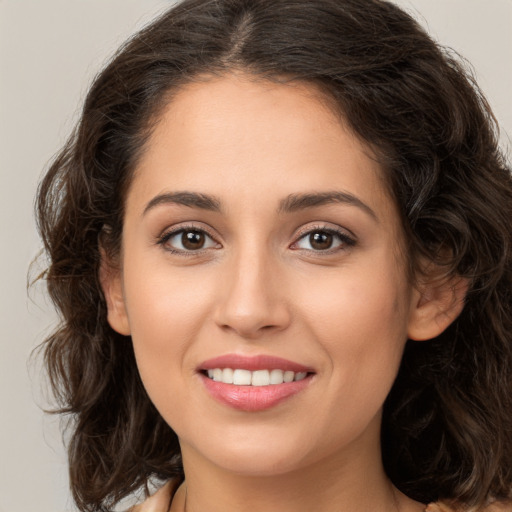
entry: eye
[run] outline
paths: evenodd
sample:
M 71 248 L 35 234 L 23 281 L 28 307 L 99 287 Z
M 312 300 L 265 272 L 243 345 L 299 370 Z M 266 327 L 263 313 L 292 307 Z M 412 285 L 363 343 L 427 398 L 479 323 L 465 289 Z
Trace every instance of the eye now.
M 164 246 L 164 247 L 172 252 L 193 252 L 215 247 L 220 245 L 209 235 L 204 231 L 196 228 L 181 228 L 181 229 L 164 234 L 160 239 L 158 243 Z
M 311 230 L 301 236 L 292 246 L 293 249 L 299 249 L 320 252 L 325 252 L 343 248 L 349 246 L 355 246 L 355 240 L 343 232 L 325 228 Z

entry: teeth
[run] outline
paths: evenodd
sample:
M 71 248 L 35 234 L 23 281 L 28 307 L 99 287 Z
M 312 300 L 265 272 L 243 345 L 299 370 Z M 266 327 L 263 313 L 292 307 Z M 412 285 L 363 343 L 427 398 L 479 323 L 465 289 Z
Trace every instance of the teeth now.
M 270 383 L 270 375 L 268 370 L 260 370 L 252 372 L 252 378 L 251 382 L 252 386 L 268 386 Z
M 232 369 L 228 368 L 222 370 L 222 382 L 230 384 L 233 383 L 234 377 L 234 372 Z
M 251 381 L 252 375 L 250 371 L 241 369 L 235 369 L 233 373 L 233 384 L 238 385 L 251 385 Z
M 275 369 L 270 372 L 269 381 L 269 383 L 273 385 L 278 384 L 282 384 L 284 381 L 284 374 L 283 370 Z
M 284 375 L 283 379 L 285 383 L 291 382 L 294 380 L 295 374 L 293 371 L 286 371 L 285 373 L 284 371 Z
M 263 386 L 274 385 L 302 380 L 307 377 L 307 372 L 302 372 L 284 371 L 279 369 L 250 371 L 242 369 L 220 368 L 206 370 L 209 378 L 215 381 L 230 384 L 250 386 Z

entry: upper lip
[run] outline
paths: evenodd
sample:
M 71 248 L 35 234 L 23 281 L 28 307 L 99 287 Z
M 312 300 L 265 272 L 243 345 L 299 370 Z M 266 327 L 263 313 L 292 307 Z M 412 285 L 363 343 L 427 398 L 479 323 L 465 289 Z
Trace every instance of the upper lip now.
M 204 361 L 199 365 L 198 370 L 200 371 L 218 368 L 244 369 L 250 371 L 279 369 L 284 371 L 303 372 L 313 372 L 311 368 L 293 361 L 270 355 L 263 355 L 249 356 L 238 354 L 226 354 Z

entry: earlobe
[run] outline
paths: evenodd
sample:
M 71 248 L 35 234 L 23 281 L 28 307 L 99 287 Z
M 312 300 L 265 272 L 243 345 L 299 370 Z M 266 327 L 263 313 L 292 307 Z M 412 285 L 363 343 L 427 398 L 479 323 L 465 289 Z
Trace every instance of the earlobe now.
M 99 272 L 99 278 L 101 286 L 107 305 L 107 320 L 112 329 L 121 334 L 127 336 L 131 334 L 122 286 L 122 277 L 120 269 L 113 266 L 109 261 L 104 250 L 100 248 L 101 258 L 101 262 Z
M 456 319 L 463 309 L 469 285 L 468 280 L 457 276 L 433 279 L 429 282 L 424 282 L 420 284 L 413 295 L 411 306 L 412 308 L 409 320 L 408 333 L 409 339 L 418 340 L 426 340 L 434 338 L 440 334 Z

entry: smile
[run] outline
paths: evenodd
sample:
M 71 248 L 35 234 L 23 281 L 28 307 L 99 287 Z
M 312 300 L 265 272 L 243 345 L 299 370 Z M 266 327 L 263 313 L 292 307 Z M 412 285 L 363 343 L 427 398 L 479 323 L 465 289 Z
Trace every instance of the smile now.
M 248 356 L 237 354 L 229 354 L 203 362 L 198 369 L 199 375 L 209 396 L 222 404 L 241 411 L 250 412 L 263 411 L 274 407 L 306 390 L 314 379 L 315 373 L 312 368 L 281 358 L 266 355 Z
M 244 369 L 218 368 L 206 370 L 209 378 L 217 382 L 221 382 L 225 384 L 232 384 L 240 386 L 270 386 L 302 380 L 307 377 L 307 372 L 295 372 L 290 370 L 286 371 L 279 369 L 249 371 Z

